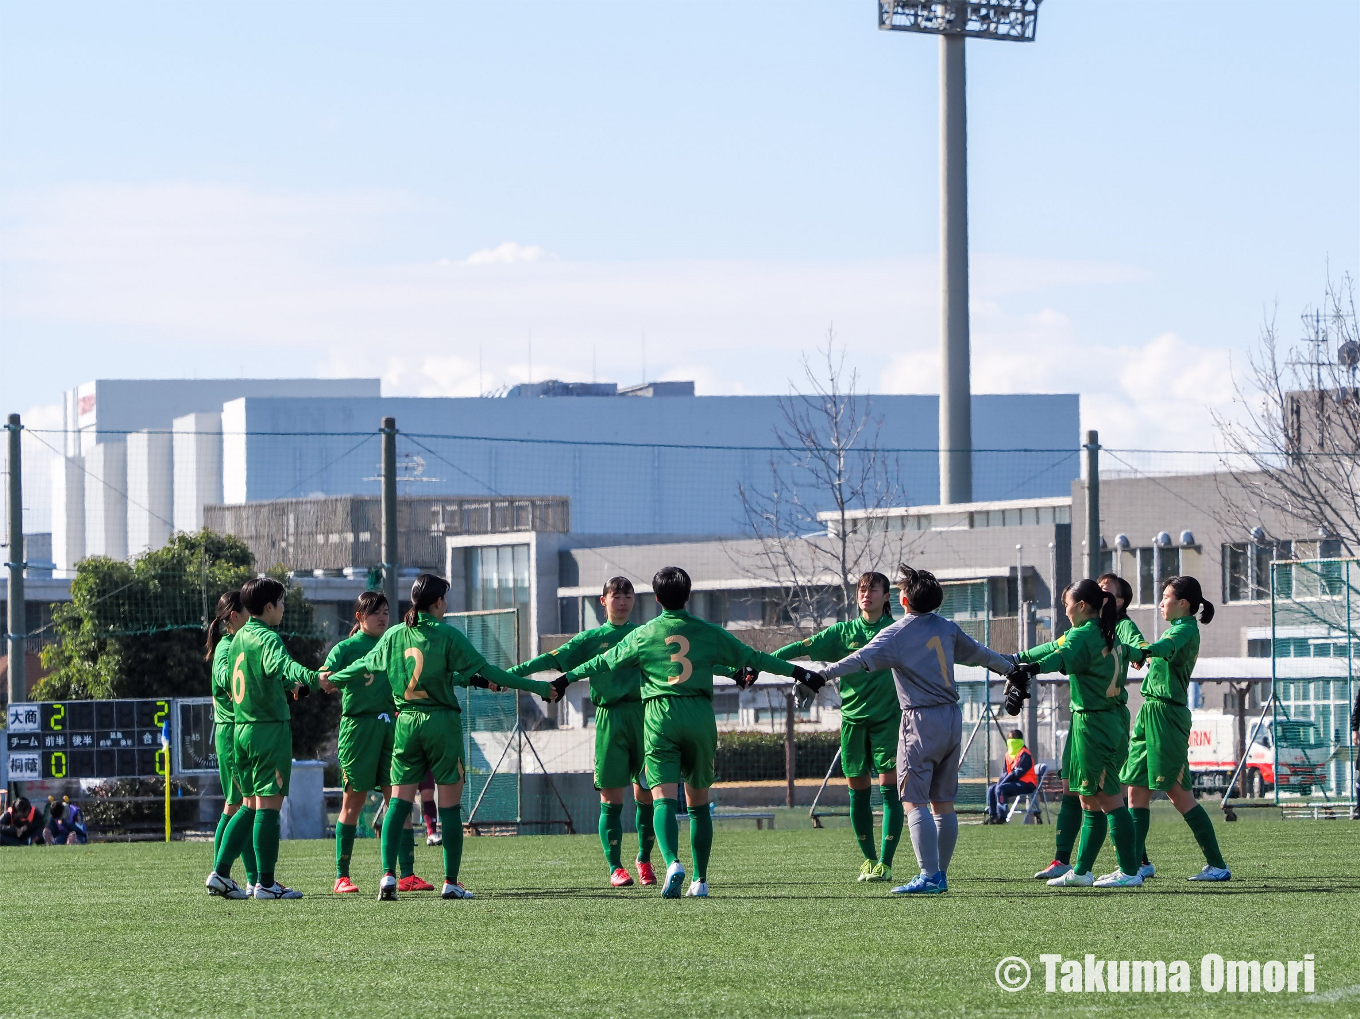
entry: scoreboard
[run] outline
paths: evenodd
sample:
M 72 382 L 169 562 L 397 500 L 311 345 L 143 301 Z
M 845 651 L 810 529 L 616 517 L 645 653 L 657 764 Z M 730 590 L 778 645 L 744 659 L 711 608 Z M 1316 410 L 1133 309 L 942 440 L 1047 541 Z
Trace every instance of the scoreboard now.
M 162 726 L 171 715 L 171 699 L 121 699 L 15 703 L 7 707 L 8 781 L 35 781 L 53 779 L 149 777 L 167 774 L 167 759 L 161 745 Z

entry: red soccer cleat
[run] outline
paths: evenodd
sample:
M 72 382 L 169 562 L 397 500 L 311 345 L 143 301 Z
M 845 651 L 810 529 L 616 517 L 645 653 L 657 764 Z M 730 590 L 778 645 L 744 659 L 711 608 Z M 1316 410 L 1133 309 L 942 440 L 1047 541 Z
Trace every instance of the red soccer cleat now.
M 425 881 L 417 875 L 412 874 L 406 877 L 401 878 L 398 883 L 398 891 L 404 892 L 421 891 L 435 891 L 434 886 Z
M 625 887 L 633 885 L 633 879 L 624 868 L 620 867 L 613 870 L 610 878 L 610 882 L 613 887 Z
M 356 893 L 360 890 L 347 875 L 336 879 L 333 890 L 335 894 Z
M 637 861 L 636 866 L 640 883 L 645 886 L 657 884 L 657 878 L 650 862 Z

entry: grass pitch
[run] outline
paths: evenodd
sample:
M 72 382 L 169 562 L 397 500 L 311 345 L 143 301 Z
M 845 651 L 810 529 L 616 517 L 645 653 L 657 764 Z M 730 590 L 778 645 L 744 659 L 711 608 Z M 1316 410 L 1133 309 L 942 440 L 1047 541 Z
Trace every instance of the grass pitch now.
M 710 900 L 663 901 L 655 889 L 608 889 L 596 837 L 468 838 L 463 878 L 479 897 L 473 902 L 444 902 L 428 892 L 377 903 L 377 841 L 356 842 L 354 874 L 364 894 L 333 897 L 333 845 L 325 841 L 284 843 L 278 875 L 308 896 L 299 902 L 227 902 L 205 894 L 211 847 L 203 842 L 0 850 L 0 919 L 7 973 L 0 1016 L 77 1016 L 514 1017 L 624 1016 L 628 1017 L 1082 1015 L 1176 1016 L 1349 1015 L 1360 1012 L 1360 826 L 1348 823 L 1270 822 L 1218 826 L 1234 881 L 1213 887 L 1185 883 L 1202 862 L 1186 826 L 1158 819 L 1148 841 L 1160 873 L 1141 890 L 1048 889 L 1028 876 L 1051 858 L 1051 826 L 963 827 L 946 896 L 890 900 L 883 885 L 854 883 L 860 859 L 845 829 L 753 831 L 726 824 L 716 833 Z M 1190 994 L 1049 994 L 1043 990 L 1042 951 L 1074 958 L 1189 960 L 1193 974 Z M 1316 959 L 1316 994 L 1208 994 L 1199 989 L 1199 959 L 1209 951 L 1231 959 Z M 999 959 L 1014 955 L 1028 960 L 1035 978 L 1023 992 L 1003 993 L 993 977 Z M 438 884 L 440 851 L 418 847 L 417 871 Z M 911 876 L 910 847 L 903 846 L 897 876 Z M 1113 869 L 1113 849 L 1105 848 L 1098 871 Z

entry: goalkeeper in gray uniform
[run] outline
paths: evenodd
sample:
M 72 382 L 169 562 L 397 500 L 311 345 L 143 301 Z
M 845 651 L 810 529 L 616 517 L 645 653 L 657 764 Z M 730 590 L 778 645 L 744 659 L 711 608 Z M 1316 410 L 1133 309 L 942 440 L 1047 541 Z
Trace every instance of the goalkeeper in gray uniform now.
M 1012 674 L 1016 662 L 976 642 L 953 622 L 934 613 L 943 601 L 943 589 L 931 573 L 900 565 L 897 581 L 906 615 L 881 631 L 865 646 L 820 673 L 827 680 L 863 670 L 892 669 L 902 713 L 897 755 L 899 791 L 920 873 L 907 884 L 892 888 L 892 894 L 936 894 L 947 890 L 946 874 L 957 839 L 958 825 L 955 812 L 962 733 L 962 718 L 954 675 L 954 663 L 983 666 L 996 673 Z

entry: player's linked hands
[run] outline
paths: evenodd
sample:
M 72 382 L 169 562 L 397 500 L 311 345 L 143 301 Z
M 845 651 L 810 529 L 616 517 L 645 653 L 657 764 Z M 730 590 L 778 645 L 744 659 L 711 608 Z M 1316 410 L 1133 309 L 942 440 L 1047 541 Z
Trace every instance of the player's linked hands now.
M 322 672 L 319 676 L 319 685 L 322 691 L 328 694 L 334 694 L 339 691 L 339 687 L 329 681 L 330 672 Z
M 1023 664 L 1017 662 L 1006 676 L 1006 683 L 1004 691 L 1004 704 L 1007 714 L 1013 716 L 1018 715 L 1023 707 L 1024 701 L 1031 696 L 1031 679 L 1040 672 L 1037 664 Z
M 800 666 L 795 666 L 792 678 L 798 683 L 810 689 L 814 694 L 820 691 L 827 681 L 820 673 L 805 669 Z
M 551 704 L 561 700 L 571 682 L 564 674 L 549 682 L 552 692 L 550 696 L 544 696 L 544 700 Z
M 747 666 L 740 669 L 733 674 L 732 679 L 739 689 L 747 689 L 756 682 L 760 674 L 758 670 L 751 666 Z

